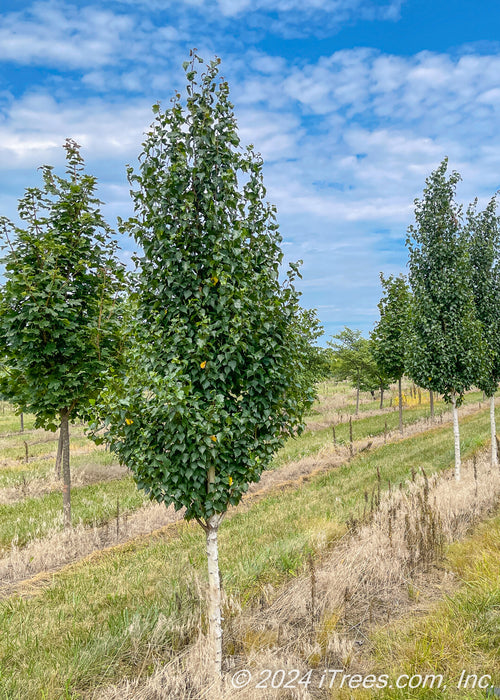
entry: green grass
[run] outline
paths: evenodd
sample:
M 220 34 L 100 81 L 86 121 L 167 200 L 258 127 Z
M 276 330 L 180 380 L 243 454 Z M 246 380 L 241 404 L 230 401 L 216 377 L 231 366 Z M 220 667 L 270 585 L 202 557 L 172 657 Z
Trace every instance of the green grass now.
M 299 459 L 317 453 L 324 445 L 333 445 L 333 438 L 332 427 L 314 430 L 307 430 L 299 437 L 288 440 L 284 447 L 278 452 L 273 462 L 272 468 L 279 467 L 289 461 L 295 461 Z M 389 433 L 399 430 L 399 415 L 397 411 L 362 418 L 352 421 L 353 440 L 357 441 L 384 434 L 386 424 Z M 403 426 L 409 426 L 421 419 L 430 416 L 428 407 L 417 407 L 405 408 L 403 415 Z M 349 444 L 349 422 L 335 425 L 336 440 L 338 444 Z M 446 409 L 444 403 L 436 411 L 437 417 Z
M 404 623 L 397 623 L 374 636 L 376 664 L 393 678 L 400 674 L 442 674 L 445 680 L 447 690 L 420 689 L 409 692 L 394 689 L 379 693 L 378 697 L 397 700 L 443 698 L 485 698 L 485 691 L 471 688 L 458 690 L 457 685 L 463 670 L 480 677 L 490 675 L 493 686 L 500 687 L 500 515 L 481 524 L 470 538 L 449 547 L 447 555 L 449 568 L 458 576 L 462 583 L 458 591 L 438 604 L 423 618 Z
M 202 532 L 198 526 L 183 525 L 175 530 L 178 535 L 154 538 L 106 553 L 88 562 L 80 563 L 53 577 L 51 586 L 28 598 L 13 597 L 0 603 L 0 690 L 5 698 L 80 698 L 92 688 L 148 670 L 154 656 L 166 657 L 196 635 L 201 601 L 195 580 L 205 580 L 206 565 Z M 375 488 L 377 465 L 382 473 L 382 487 L 408 479 L 413 467 L 424 466 L 429 473 L 449 467 L 453 459 L 453 434 L 447 425 L 357 457 L 349 465 L 319 476 L 296 489 L 274 494 L 240 510 L 224 521 L 220 538 L 220 560 L 224 587 L 227 593 L 244 602 L 261 595 L 265 584 L 281 585 L 302 570 L 309 554 L 333 545 L 344 531 L 346 518 L 362 509 L 364 492 Z M 466 457 L 488 442 L 489 422 L 487 411 L 462 420 L 462 456 Z M 151 635 L 160 614 L 166 617 L 161 634 Z
M 31 540 L 43 537 L 55 529 L 62 529 L 62 493 L 53 492 L 38 498 L 29 498 L 12 504 L 0 505 L 0 548 L 7 548 L 13 543 L 20 547 Z M 71 499 L 72 505 L 72 521 L 74 525 L 81 523 L 86 525 L 101 524 L 114 517 L 116 513 L 118 498 L 121 513 L 129 513 L 143 505 L 147 500 L 143 493 L 138 491 L 131 477 L 100 483 L 72 489 Z
M 15 487 L 22 489 L 24 484 L 34 479 L 39 479 L 53 476 L 54 470 L 55 455 L 53 459 L 40 459 L 31 461 L 27 464 L 20 462 L 16 466 L 5 467 L 0 469 L 0 488 Z M 87 453 L 71 455 L 71 468 L 73 476 L 81 469 L 90 466 L 110 466 L 118 463 L 115 455 L 100 449 L 95 449 Z
M 21 422 L 20 415 L 16 414 L 12 406 L 8 403 L 4 401 L 0 401 L 0 437 L 3 435 L 13 433 L 20 433 Z M 24 414 L 23 418 L 24 430 L 29 431 L 34 429 L 35 416 L 31 414 Z
M 48 456 L 56 454 L 58 442 L 57 438 L 48 439 L 46 438 L 40 438 L 30 442 L 28 434 L 25 439 L 28 444 L 28 454 L 29 458 Z M 17 444 L 11 445 L 5 445 L 6 440 L 1 441 L 4 443 L 1 447 L 1 459 L 24 462 L 25 456 L 25 446 L 16 435 Z M 79 436 L 71 436 L 71 446 L 72 450 L 83 449 L 95 449 L 94 445 L 87 437 Z M 8 439 L 12 441 L 13 437 Z
M 327 392 L 323 383 L 318 385 L 318 394 L 319 400 L 313 404 L 311 411 L 305 420 L 329 420 L 333 423 L 340 416 L 355 415 L 356 404 L 353 398 L 354 390 L 342 384 L 336 385 L 330 381 L 327 385 Z M 349 398 L 349 403 L 326 411 L 322 409 L 323 400 L 335 394 L 339 394 Z M 404 406 L 404 413 L 416 410 L 423 410 L 425 415 L 430 415 L 430 406 L 428 400 L 429 393 L 422 390 L 422 404 L 417 404 L 410 406 Z M 379 398 L 360 403 L 359 410 L 360 414 L 367 411 L 379 410 L 380 404 Z M 474 404 L 482 401 L 482 391 L 469 391 L 464 398 L 464 404 Z M 434 407 L 437 414 L 450 408 L 443 400 L 434 396 Z M 391 392 L 385 392 L 384 405 L 385 410 L 391 405 Z M 409 394 L 409 387 L 404 385 L 403 392 Z M 393 403 L 397 396 L 397 390 L 392 395 Z
M 62 496 L 55 492 L 36 498 L 31 498 L 6 505 L 0 505 L 0 547 L 6 548 L 14 540 L 20 547 L 30 540 L 42 537 L 51 530 L 62 527 L 61 512 Z M 123 508 L 130 512 L 144 503 L 144 498 L 138 493 L 131 479 L 124 479 L 93 486 L 74 488 L 72 492 L 73 523 L 82 522 L 88 524 L 105 522 L 116 510 L 116 498 L 123 499 Z M 332 443 L 332 434 L 330 428 L 314 431 L 307 431 L 298 438 L 289 440 L 273 461 L 272 468 L 278 468 L 284 464 L 318 452 L 324 446 Z M 353 439 L 359 440 L 384 433 L 386 422 L 389 430 L 396 430 L 398 426 L 398 416 L 396 412 L 362 418 L 353 423 Z M 24 480 L 28 481 L 33 475 L 42 476 L 49 473 L 53 466 L 51 461 L 48 460 L 27 466 L 23 469 L 4 469 L 0 471 L 0 486 L 22 486 Z M 109 463 L 110 456 L 103 452 L 94 451 L 88 455 L 72 457 L 73 468 L 77 468 L 81 462 Z M 415 422 L 426 415 L 426 408 L 415 408 L 405 412 L 405 426 Z M 349 424 L 336 426 L 337 442 L 347 443 L 349 436 Z M 85 438 L 75 438 L 72 444 L 84 445 L 89 441 Z M 87 493 L 96 495 L 95 500 L 90 501 Z

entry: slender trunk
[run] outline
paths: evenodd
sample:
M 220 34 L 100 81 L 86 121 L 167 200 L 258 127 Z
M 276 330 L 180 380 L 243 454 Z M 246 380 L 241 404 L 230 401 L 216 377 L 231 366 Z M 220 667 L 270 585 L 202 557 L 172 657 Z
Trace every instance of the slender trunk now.
M 453 426 L 454 432 L 455 454 L 455 480 L 460 482 L 461 474 L 461 466 L 460 443 L 459 427 L 458 418 L 458 413 L 456 401 L 456 395 L 454 391 L 451 396 L 452 403 L 453 407 Z
M 20 415 L 20 432 L 23 433 L 24 431 L 24 415 L 22 412 Z
M 360 382 L 359 373 L 358 376 L 357 385 L 356 390 L 357 388 L 356 395 L 356 411 L 355 415 L 358 416 L 359 412 L 359 406 L 360 386 Z
M 497 443 L 496 438 L 495 406 L 495 398 L 494 393 L 490 398 L 490 413 L 491 435 L 491 461 L 492 467 L 496 467 L 498 464 Z
M 383 402 L 384 390 L 382 386 L 380 389 L 380 409 L 384 408 L 383 407 Z
M 62 441 L 62 437 L 63 433 L 60 429 L 59 436 L 57 450 L 55 465 L 55 478 L 60 480 L 61 476 L 62 456 L 62 449 L 63 445 Z
M 434 423 L 434 397 L 433 392 L 434 391 L 430 390 L 430 414 L 431 422 Z
M 70 492 L 71 488 L 70 469 L 70 455 L 69 432 L 69 412 L 66 408 L 60 411 L 61 423 L 60 427 L 62 444 L 62 463 L 63 485 L 63 519 L 64 527 L 67 528 L 71 526 L 71 496 Z
M 398 381 L 399 403 L 399 429 L 401 434 L 403 434 L 403 416 L 402 395 L 402 378 L 400 377 Z
M 222 518 L 222 514 L 215 514 L 206 521 L 206 546 L 208 566 L 209 586 L 208 611 L 210 640 L 212 645 L 214 669 L 214 675 L 219 679 L 222 675 L 222 627 L 221 604 L 221 594 L 220 579 L 218 557 L 218 529 Z

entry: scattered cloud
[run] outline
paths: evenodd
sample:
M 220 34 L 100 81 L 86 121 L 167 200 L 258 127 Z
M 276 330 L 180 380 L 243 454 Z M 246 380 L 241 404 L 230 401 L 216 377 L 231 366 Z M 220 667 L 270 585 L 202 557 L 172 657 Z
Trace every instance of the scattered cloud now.
M 323 307 L 328 324 L 333 317 L 357 318 L 366 328 L 372 312 L 371 299 L 378 295 L 380 269 L 398 272 L 404 264 L 405 227 L 411 222 L 413 198 L 421 193 L 425 178 L 445 155 L 464 178 L 458 193 L 465 202 L 477 195 L 485 202 L 500 186 L 500 138 L 497 127 L 500 114 L 500 53 L 498 44 L 464 47 L 452 53 L 421 51 L 413 55 L 394 55 L 367 46 L 340 50 L 313 59 L 299 54 L 290 58 L 280 54 L 280 43 L 271 53 L 244 43 L 245 32 L 275 36 L 317 35 L 357 21 L 397 21 L 402 3 L 397 1 L 345 0 L 120 0 L 80 3 L 46 0 L 0 15 L 0 64 L 37 75 L 14 92 L 5 80 L 0 91 L 0 212 L 13 216 L 15 200 L 37 176 L 36 168 L 43 163 L 63 164 L 62 144 L 68 135 L 82 144 L 89 170 L 98 176 L 109 219 L 130 209 L 124 164 L 136 163 L 144 133 L 152 119 L 150 105 L 159 99 L 164 107 L 184 81 L 180 66 L 194 40 L 205 58 L 214 54 L 217 45 L 223 60 L 222 71 L 229 81 L 243 145 L 251 142 L 263 156 L 268 197 L 277 206 L 288 259 L 304 259 L 304 301 Z

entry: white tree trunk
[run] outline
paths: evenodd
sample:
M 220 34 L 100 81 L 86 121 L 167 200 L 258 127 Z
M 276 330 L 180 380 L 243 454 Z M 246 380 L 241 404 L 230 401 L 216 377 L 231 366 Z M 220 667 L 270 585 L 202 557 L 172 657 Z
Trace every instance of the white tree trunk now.
M 490 414 L 491 436 L 491 461 L 492 467 L 496 467 L 498 464 L 497 446 L 496 437 L 495 407 L 495 398 L 494 393 L 490 398 Z
M 403 434 L 403 412 L 402 389 L 402 378 L 400 377 L 398 381 L 398 385 L 399 407 L 399 429 L 401 434 Z
M 454 391 L 451 396 L 453 408 L 453 427 L 454 431 L 455 453 L 455 480 L 460 482 L 461 474 L 461 467 L 460 444 L 459 426 L 458 419 L 458 412 L 456 402 L 456 396 Z
M 213 657 L 215 676 L 219 679 L 222 675 L 222 628 L 220 579 L 218 557 L 218 529 L 224 515 L 216 514 L 207 520 L 206 525 L 206 539 L 209 582 L 208 614 L 209 620 L 209 632 L 213 653 Z

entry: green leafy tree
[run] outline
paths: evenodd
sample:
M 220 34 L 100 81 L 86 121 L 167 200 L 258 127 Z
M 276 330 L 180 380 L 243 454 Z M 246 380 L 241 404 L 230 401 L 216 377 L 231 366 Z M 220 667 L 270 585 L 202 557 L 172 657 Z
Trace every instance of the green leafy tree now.
M 411 295 L 406 279 L 401 275 L 397 277 L 391 275 L 386 278 L 381 272 L 380 277 L 383 290 L 383 295 L 378 305 L 380 318 L 372 333 L 372 353 L 377 365 L 386 376 L 393 380 L 398 382 L 399 404 L 399 429 L 403 434 L 402 393 L 402 379 L 405 369 L 406 350 L 408 339 L 408 325 Z
M 471 280 L 477 316 L 482 325 L 483 336 L 486 347 L 486 356 L 481 375 L 474 382 L 490 400 L 491 444 L 491 455 L 492 465 L 498 465 L 495 413 L 495 395 L 500 379 L 500 271 L 499 264 L 500 222 L 497 213 L 497 202 L 494 196 L 484 211 L 477 212 L 477 200 L 467 209 L 466 229 L 471 266 Z
M 103 373 L 119 360 L 120 317 L 115 303 L 124 283 L 123 266 L 115 260 L 116 244 L 99 208 L 101 202 L 95 197 L 96 179 L 84 173 L 84 163 L 77 144 L 68 139 L 65 145 L 67 164 L 67 179 L 56 175 L 50 166 L 42 166 L 43 188 L 27 188 L 18 208 L 22 226 L 16 226 L 3 216 L 0 220 L 4 251 L 5 283 L 0 291 L 0 352 L 4 365 L 0 377 L 0 392 L 22 411 L 36 414 L 36 426 L 54 430 L 61 426 L 64 524 L 69 527 L 71 520 L 69 441 L 69 422 L 82 416 L 88 408 L 89 402 L 101 389 Z
M 373 352 L 373 340 L 371 337 L 368 342 L 369 356 L 369 360 L 365 371 L 362 378 L 360 386 L 361 390 L 368 391 L 372 394 L 373 398 L 375 398 L 375 391 L 380 390 L 380 409 L 383 409 L 384 392 L 390 388 L 390 383 L 391 379 L 380 365 L 376 361 Z
M 303 339 L 303 370 L 305 374 L 305 380 L 307 384 L 313 386 L 322 381 L 332 376 L 332 357 L 331 350 L 317 345 L 317 340 L 323 335 L 324 331 L 318 319 L 314 309 L 301 309 L 297 317 L 297 326 L 296 331 L 298 337 Z
M 196 519 L 206 533 L 209 584 L 208 615 L 215 670 L 220 676 L 222 655 L 221 599 L 218 560 L 218 530 L 228 506 L 237 505 L 251 482 L 256 482 L 286 438 L 302 428 L 302 414 L 314 398 L 305 370 L 304 342 L 298 292 L 293 288 L 298 266 L 292 263 L 284 281 L 280 281 L 281 247 L 274 207 L 266 203 L 261 158 L 251 147 L 241 148 L 227 82 L 218 75 L 219 59 L 211 61 L 200 75 L 197 63 L 204 63 L 195 53 L 191 61 L 184 64 L 187 80 L 187 100 L 176 94 L 169 109 L 152 108 L 156 116 L 144 144 L 138 173 L 128 168 L 136 216 L 126 224 L 141 247 L 136 295 L 137 314 L 127 364 L 129 371 L 115 378 L 112 387 L 102 395 L 100 414 L 108 429 L 105 438 L 123 462 L 132 469 L 137 485 L 155 500 L 185 511 L 186 519 Z
M 466 240 L 461 224 L 462 210 L 455 200 L 456 186 L 461 177 L 455 171 L 447 178 L 447 158 L 427 179 L 422 199 L 415 199 L 415 213 L 416 225 L 409 226 L 407 241 L 409 252 L 409 278 L 413 296 L 411 311 L 411 329 L 407 363 L 408 373 L 417 384 L 442 394 L 445 400 L 453 405 L 453 417 L 455 444 L 455 479 L 460 480 L 460 444 L 457 407 L 462 403 L 464 393 L 481 376 L 484 353 L 483 349 L 481 325 L 476 316 L 471 280 L 471 269 Z
M 335 375 L 340 379 L 350 381 L 356 389 L 356 417 L 359 413 L 359 397 L 361 389 L 370 390 L 379 385 L 374 383 L 374 364 L 368 339 L 362 337 L 361 331 L 345 327 L 342 331 L 332 337 L 328 344 L 333 350 L 333 364 Z

